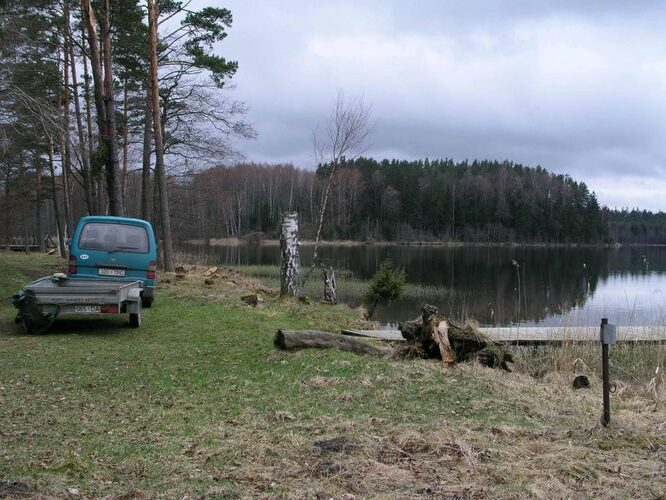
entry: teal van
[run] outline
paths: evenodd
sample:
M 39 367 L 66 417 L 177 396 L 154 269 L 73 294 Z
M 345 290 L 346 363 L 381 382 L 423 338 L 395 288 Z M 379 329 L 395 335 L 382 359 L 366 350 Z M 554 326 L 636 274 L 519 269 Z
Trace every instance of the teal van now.
M 71 239 L 68 276 L 73 278 L 88 279 L 108 278 L 113 280 L 130 281 L 141 280 L 143 284 L 142 301 L 143 307 L 150 307 L 155 297 L 157 257 L 156 240 L 151 224 L 145 220 L 121 217 L 103 216 L 89 216 L 81 218 Z

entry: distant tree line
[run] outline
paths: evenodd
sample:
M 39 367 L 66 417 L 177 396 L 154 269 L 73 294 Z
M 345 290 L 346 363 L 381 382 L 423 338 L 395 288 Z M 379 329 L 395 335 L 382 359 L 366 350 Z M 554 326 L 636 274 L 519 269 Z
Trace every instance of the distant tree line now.
M 519 243 L 615 243 L 666 244 L 666 214 L 635 210 L 612 210 L 600 207 L 596 197 L 585 184 L 565 175 L 555 175 L 540 167 L 532 168 L 509 162 L 436 160 L 408 161 L 361 158 L 340 164 L 333 183 L 323 233 L 325 239 L 416 241 L 514 242 Z M 219 166 L 199 171 L 173 174 L 168 177 L 170 217 L 176 241 L 233 237 L 276 237 L 281 212 L 299 211 L 302 238 L 314 238 L 318 226 L 321 203 L 327 187 L 329 166 L 321 164 L 316 171 L 297 168 L 290 164 L 239 163 L 232 166 Z M 129 171 L 124 186 L 126 215 L 142 217 L 142 171 Z M 38 218 L 21 218 L 25 226 L 8 225 L 16 229 L 10 235 L 36 234 L 37 229 L 55 234 L 56 228 L 52 204 L 46 204 Z M 82 190 L 75 190 L 71 200 L 73 213 L 81 215 L 88 213 Z M 18 184 L 11 189 L 20 194 L 27 184 Z M 13 198 L 18 205 L 25 201 Z
M 606 223 L 609 240 L 613 242 L 626 242 L 646 244 L 666 244 L 666 213 L 660 211 L 656 213 L 644 210 L 634 209 L 611 210 L 604 208 L 602 214 L 603 218 Z
M 531 168 L 509 162 L 433 160 L 406 161 L 361 158 L 343 163 L 338 168 L 330 198 L 330 208 L 324 230 L 325 239 L 386 240 L 455 240 L 473 242 L 494 242 L 593 243 L 607 241 L 608 233 L 598 201 L 585 184 L 564 175 L 554 175 L 539 167 Z M 304 236 L 311 237 L 322 194 L 322 187 L 329 173 L 330 165 L 320 165 L 316 172 L 301 170 L 289 165 L 268 165 L 245 164 L 232 167 L 219 167 L 198 173 L 180 187 L 179 204 L 183 220 L 190 221 L 180 232 L 185 237 L 235 236 L 254 231 L 274 233 L 281 210 L 296 210 L 300 213 Z

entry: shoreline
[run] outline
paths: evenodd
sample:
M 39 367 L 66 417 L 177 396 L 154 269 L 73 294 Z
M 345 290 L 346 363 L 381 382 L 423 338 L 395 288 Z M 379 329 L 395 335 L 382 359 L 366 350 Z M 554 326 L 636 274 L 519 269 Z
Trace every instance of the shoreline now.
M 541 243 L 509 242 L 475 242 L 453 241 L 392 241 L 380 240 L 372 241 L 350 240 L 320 240 L 320 246 L 350 247 L 373 246 L 378 247 L 401 246 L 424 247 L 493 247 L 516 248 L 602 248 L 615 249 L 623 247 L 652 247 L 657 248 L 666 247 L 666 244 L 620 243 Z M 202 239 L 193 239 L 184 241 L 184 244 L 200 246 L 256 246 L 275 247 L 279 246 L 279 239 L 251 239 L 235 238 L 212 238 L 207 242 Z M 314 240 L 300 240 L 300 247 L 314 247 Z

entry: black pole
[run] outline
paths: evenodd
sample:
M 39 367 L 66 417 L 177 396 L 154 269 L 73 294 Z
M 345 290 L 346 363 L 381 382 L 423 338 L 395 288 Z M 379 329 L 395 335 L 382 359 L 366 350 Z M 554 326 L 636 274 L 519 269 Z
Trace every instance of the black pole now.
M 604 325 L 608 325 L 608 319 L 604 317 L 601 321 L 601 328 L 602 332 L 601 336 L 602 346 L 602 368 L 603 390 L 603 414 L 601 424 L 605 427 L 609 426 L 611 417 L 610 412 L 610 394 L 609 371 L 609 346 L 605 341 L 603 334 Z

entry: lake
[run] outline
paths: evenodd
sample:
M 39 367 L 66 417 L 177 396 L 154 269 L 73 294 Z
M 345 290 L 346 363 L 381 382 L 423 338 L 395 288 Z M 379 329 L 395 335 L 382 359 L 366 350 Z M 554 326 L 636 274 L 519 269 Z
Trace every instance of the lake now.
M 652 326 L 666 324 L 666 247 L 622 247 L 618 248 L 568 247 L 459 246 L 455 247 L 398 245 L 392 246 L 365 245 L 361 246 L 325 246 L 320 249 L 321 260 L 339 270 L 346 269 L 359 279 L 370 279 L 384 259 L 391 258 L 396 265 L 406 268 L 408 283 L 424 286 L 420 294 L 412 294 L 390 305 L 377 307 L 375 318 L 387 326 L 416 317 L 423 300 L 435 304 L 445 316 L 459 320 L 472 318 L 484 326 L 535 325 L 553 326 L 598 325 L 602 316 L 619 325 Z M 206 254 L 206 262 L 232 266 L 251 265 L 279 265 L 279 249 L 274 246 L 251 245 L 206 247 L 187 245 L 180 250 L 197 255 Z M 312 247 L 305 246 L 301 248 L 301 262 L 306 265 L 311 261 Z M 339 295 L 339 300 L 358 305 L 360 296 L 343 297 Z M 338 277 L 338 288 L 342 289 L 343 277 Z

